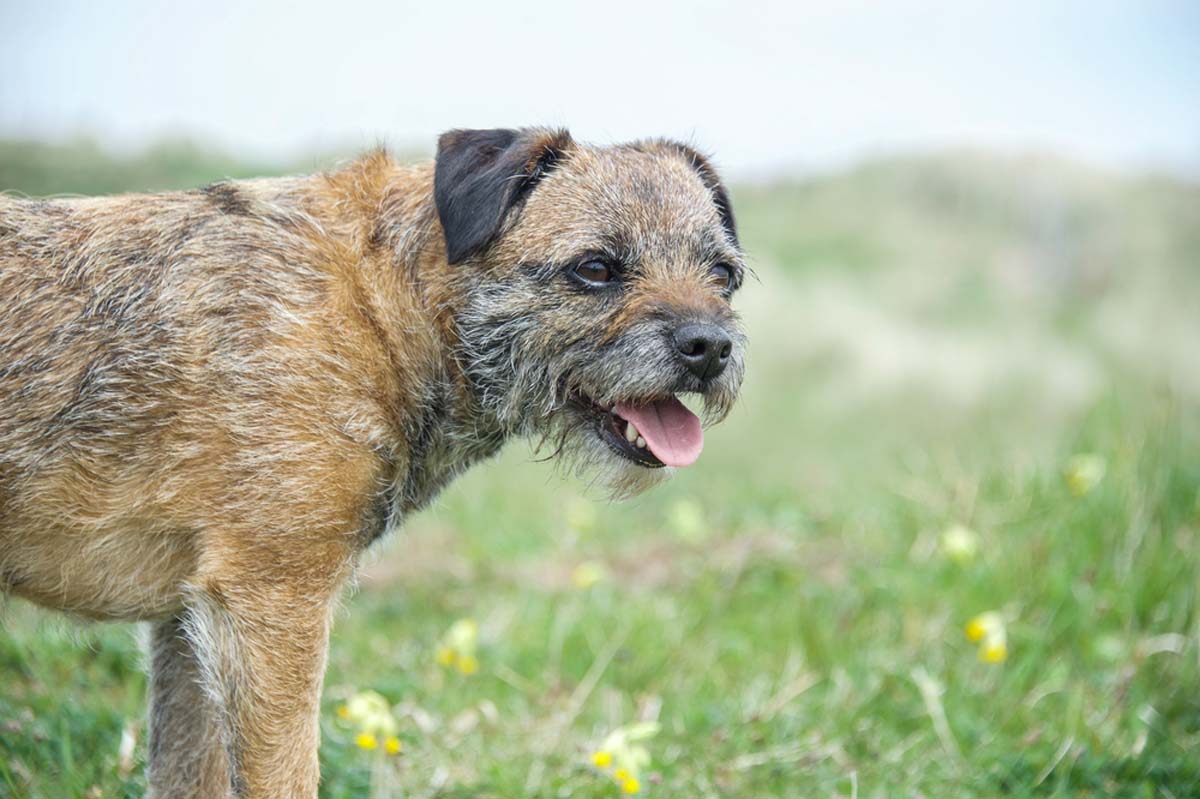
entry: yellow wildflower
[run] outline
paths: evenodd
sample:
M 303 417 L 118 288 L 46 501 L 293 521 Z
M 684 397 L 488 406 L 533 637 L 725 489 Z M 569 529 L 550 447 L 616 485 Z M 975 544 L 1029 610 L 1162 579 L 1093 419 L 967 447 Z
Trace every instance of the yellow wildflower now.
M 378 740 L 375 735 L 367 732 L 361 732 L 355 736 L 354 742 L 357 746 L 365 750 L 375 750 L 378 746 Z
M 979 657 L 983 662 L 992 663 L 1000 663 L 1007 659 L 1006 629 L 1004 620 L 1000 613 L 993 611 L 989 611 L 972 618 L 966 625 L 964 629 L 967 638 L 973 642 L 980 642 Z
M 972 529 L 960 524 L 955 524 L 946 529 L 940 540 L 940 548 L 943 555 L 947 558 L 961 565 L 965 565 L 973 560 L 978 550 L 978 536 Z
M 982 661 L 989 663 L 999 663 L 1004 661 L 1007 657 L 1007 649 L 1005 641 L 993 641 L 982 646 L 979 653 Z
M 607 576 L 607 571 L 604 565 L 598 561 L 590 560 L 581 562 L 572 570 L 571 579 L 574 586 L 581 590 L 585 590 L 604 580 Z
M 979 642 L 986 634 L 982 626 L 978 621 L 973 619 L 966 624 L 965 633 L 968 639 L 973 642 Z
M 374 691 L 364 691 L 356 694 L 343 706 L 345 713 L 340 707 L 338 713 L 339 717 L 355 724 L 361 732 L 376 735 L 394 735 L 398 729 L 398 723 L 393 714 L 386 698 Z
M 1064 471 L 1064 476 L 1068 489 L 1073 496 L 1082 497 L 1095 488 L 1105 475 L 1107 466 L 1106 461 L 1102 456 L 1092 453 L 1082 453 L 1070 458 Z
M 965 627 L 965 632 L 970 641 L 976 642 L 997 630 L 1002 630 L 1004 625 L 1003 619 L 999 613 L 994 611 L 990 611 L 978 615 L 968 621 Z
M 702 538 L 706 528 L 703 508 L 693 500 L 679 499 L 671 506 L 668 513 L 668 521 L 673 532 L 681 538 L 689 540 L 696 540 Z
M 402 743 L 399 738 L 392 736 L 385 737 L 384 748 L 388 755 L 393 755 L 398 754 L 402 749 Z
M 349 709 L 346 704 L 343 704 L 338 707 L 336 712 L 339 718 L 343 720 L 349 720 L 350 716 Z
M 435 656 L 438 664 L 444 667 L 455 667 L 461 674 L 468 675 L 476 673 L 480 666 L 476 655 L 478 644 L 478 627 L 474 619 L 464 618 L 454 622 L 442 637 Z
M 640 791 L 639 774 L 650 764 L 650 754 L 641 743 L 658 734 L 660 727 L 656 722 L 639 722 L 615 729 L 605 738 L 601 747 L 592 754 L 592 763 L 603 771 L 612 766 L 611 776 L 625 793 L 632 794 Z
M 595 503 L 579 497 L 573 497 L 568 503 L 566 509 L 566 519 L 568 528 L 576 532 L 583 533 L 591 532 L 596 527 L 597 515 Z

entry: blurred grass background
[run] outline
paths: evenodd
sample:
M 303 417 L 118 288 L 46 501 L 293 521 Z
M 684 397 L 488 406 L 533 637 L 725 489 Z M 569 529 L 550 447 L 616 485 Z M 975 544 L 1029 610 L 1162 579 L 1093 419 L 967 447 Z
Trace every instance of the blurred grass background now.
M 744 244 L 759 277 L 736 298 L 752 340 L 743 400 L 725 424 L 711 431 L 703 459 L 661 490 L 623 505 L 605 504 L 518 445 L 456 483 L 433 507 L 376 550 L 335 629 L 323 706 L 322 797 L 607 797 L 620 788 L 589 763 L 608 731 L 639 719 L 659 721 L 640 793 L 666 797 L 923 796 L 1200 797 L 1200 186 L 1161 176 L 1108 173 L 1048 156 L 959 151 L 875 160 L 838 172 L 732 189 Z M 142 796 L 144 677 L 133 626 L 78 625 L 11 599 L 0 614 L 0 797 Z M 190 187 L 221 178 L 310 170 L 333 162 L 326 156 L 286 165 L 246 163 L 179 140 L 121 158 L 80 140 L 59 145 L 0 141 L 0 188 L 34 196 Z M 359 748 L 337 708 L 363 689 L 381 692 L 395 706 L 404 750 L 396 757 Z M 465 676 L 436 664 L 435 652 L 447 627 L 465 617 L 479 622 L 479 672 Z M 963 625 L 984 611 L 998 611 L 1007 625 L 1007 654 L 1001 663 L 982 662 Z M 1068 483 L 1071 458 L 1082 454 L 1104 472 Z M 943 536 L 955 524 L 969 528 L 965 550 Z

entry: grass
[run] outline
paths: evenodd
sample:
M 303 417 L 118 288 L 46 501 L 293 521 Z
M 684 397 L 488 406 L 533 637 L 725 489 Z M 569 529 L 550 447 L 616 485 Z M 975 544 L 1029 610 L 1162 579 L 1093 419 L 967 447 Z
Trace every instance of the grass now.
M 961 154 L 877 163 L 801 183 L 741 188 L 734 192 L 746 243 L 761 279 L 739 298 L 752 339 L 750 372 L 739 409 L 709 439 L 700 463 L 657 492 L 619 506 L 593 501 L 586 486 L 532 461 L 522 444 L 463 478 L 432 508 L 373 554 L 336 625 L 323 703 L 322 797 L 613 797 L 620 789 L 589 762 L 610 730 L 642 718 L 660 722 L 640 791 L 649 797 L 938 796 L 1180 797 L 1200 795 L 1200 394 L 1194 363 L 1198 341 L 1200 189 L 1161 178 L 1120 178 L 1057 162 Z M 0 797 L 140 796 L 145 678 L 133 626 L 79 625 L 11 600 L 0 635 Z M 394 704 L 404 750 L 394 757 L 359 749 L 337 708 L 368 688 Z M 437 665 L 434 652 L 449 625 L 468 616 L 479 621 L 479 672 L 468 677 Z M 962 630 L 973 615 L 994 609 L 1007 621 L 1007 660 L 985 664 Z M 1101 480 L 1080 496 L 1069 489 L 1063 470 L 1077 453 L 1096 453 L 1107 467 Z M 974 530 L 979 548 L 972 559 L 949 558 L 941 534 L 954 523 Z M 56 174 L 10 186 L 36 195 L 67 180 Z M 604 577 L 586 589 L 575 584 L 580 563 Z

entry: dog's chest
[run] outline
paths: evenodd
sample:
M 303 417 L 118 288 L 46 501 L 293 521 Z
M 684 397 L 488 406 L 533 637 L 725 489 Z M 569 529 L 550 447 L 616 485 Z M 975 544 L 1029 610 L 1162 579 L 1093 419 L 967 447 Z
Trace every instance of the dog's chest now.
M 456 477 L 473 465 L 498 453 L 507 437 L 498 425 L 486 423 L 474 418 L 466 419 L 456 412 L 447 393 L 438 392 L 431 402 L 427 403 L 422 414 L 406 427 L 406 457 L 391 460 L 391 467 L 382 491 L 374 498 L 364 524 L 364 537 L 367 544 L 399 528 L 408 516 L 424 508 Z

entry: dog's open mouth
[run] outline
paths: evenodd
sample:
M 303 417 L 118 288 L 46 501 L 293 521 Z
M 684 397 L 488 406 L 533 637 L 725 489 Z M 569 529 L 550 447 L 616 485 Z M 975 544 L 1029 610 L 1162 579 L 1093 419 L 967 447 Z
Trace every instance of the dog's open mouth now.
M 597 434 L 614 452 L 644 467 L 687 466 L 695 462 L 703 448 L 703 434 L 699 418 L 676 397 L 672 396 L 664 399 L 635 403 L 620 402 L 610 405 L 603 405 L 583 397 L 578 398 L 580 404 L 595 413 L 597 424 Z

